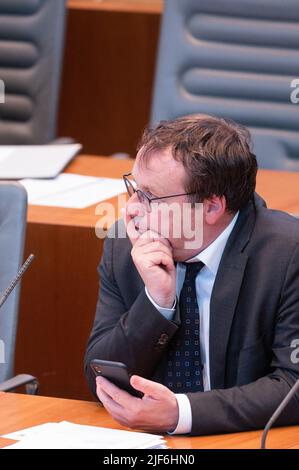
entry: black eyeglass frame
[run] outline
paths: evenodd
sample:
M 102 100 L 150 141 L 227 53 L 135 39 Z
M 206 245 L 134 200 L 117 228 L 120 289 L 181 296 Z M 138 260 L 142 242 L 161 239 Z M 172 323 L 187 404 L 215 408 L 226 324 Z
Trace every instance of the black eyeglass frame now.
M 127 173 L 122 176 L 127 190 L 127 192 L 130 197 L 135 193 L 137 194 L 138 199 L 140 203 L 143 203 L 144 199 L 145 198 L 148 202 L 149 208 L 151 205 L 152 201 L 165 199 L 182 196 L 196 194 L 193 192 L 185 193 L 181 193 L 167 196 L 155 197 L 151 197 L 147 195 L 144 191 L 135 188 L 129 179 L 129 176 L 132 176 L 132 173 Z M 132 191 L 130 191 L 130 188 L 132 188 Z

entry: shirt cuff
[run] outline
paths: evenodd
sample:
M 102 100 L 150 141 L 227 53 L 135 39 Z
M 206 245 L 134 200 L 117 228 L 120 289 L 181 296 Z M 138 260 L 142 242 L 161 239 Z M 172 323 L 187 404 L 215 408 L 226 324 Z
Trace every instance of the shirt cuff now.
M 172 308 L 165 308 L 161 307 L 157 304 L 155 302 L 151 297 L 146 287 L 145 288 L 145 292 L 148 298 L 154 306 L 166 319 L 170 321 L 172 320 L 174 316 L 176 303 L 176 298 L 175 300 Z
M 187 395 L 183 394 L 175 394 L 177 401 L 179 409 L 179 418 L 177 426 L 175 430 L 171 432 L 167 433 L 170 435 L 179 434 L 187 434 L 191 432 L 192 426 L 192 416 L 191 405 Z

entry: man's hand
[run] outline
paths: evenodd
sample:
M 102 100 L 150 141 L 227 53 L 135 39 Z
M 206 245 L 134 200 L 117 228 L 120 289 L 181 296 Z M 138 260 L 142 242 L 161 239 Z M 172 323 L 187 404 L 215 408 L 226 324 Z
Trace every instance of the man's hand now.
M 172 308 L 175 300 L 176 292 L 176 272 L 172 254 L 172 249 L 168 240 L 164 237 L 156 232 L 148 230 L 141 234 L 139 234 L 134 225 L 134 221 L 126 212 L 125 221 L 128 235 L 132 243 L 133 247 L 131 253 L 133 261 L 151 297 L 160 307 L 167 308 Z
M 143 399 L 134 397 L 125 391 L 119 388 L 103 377 L 97 377 L 97 395 L 104 406 L 114 419 L 124 426 L 153 432 L 166 432 L 173 431 L 177 426 L 179 415 L 179 411 L 177 401 L 174 393 L 161 384 L 133 375 L 130 381 L 132 386 L 136 389 L 144 393 Z

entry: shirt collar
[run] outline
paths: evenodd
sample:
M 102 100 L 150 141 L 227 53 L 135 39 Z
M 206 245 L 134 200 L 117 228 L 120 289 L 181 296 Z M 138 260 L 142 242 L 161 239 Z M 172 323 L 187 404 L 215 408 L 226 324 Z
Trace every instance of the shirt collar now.
M 240 211 L 238 211 L 227 227 L 224 230 L 212 243 L 196 256 L 186 262 L 194 262 L 199 261 L 203 262 L 208 269 L 216 276 L 221 259 L 223 253 L 227 242 L 230 235 L 234 227 L 238 217 Z

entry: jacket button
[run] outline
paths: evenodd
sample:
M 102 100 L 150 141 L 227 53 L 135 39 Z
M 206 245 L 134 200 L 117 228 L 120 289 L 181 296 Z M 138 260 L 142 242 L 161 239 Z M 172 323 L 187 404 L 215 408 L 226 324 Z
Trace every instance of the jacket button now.
M 162 333 L 159 339 L 158 342 L 159 345 L 164 345 L 168 342 L 169 336 L 167 334 L 163 333 L 163 335 Z

